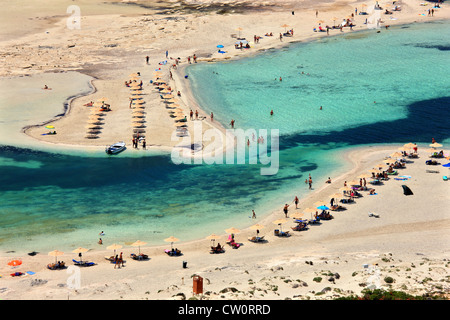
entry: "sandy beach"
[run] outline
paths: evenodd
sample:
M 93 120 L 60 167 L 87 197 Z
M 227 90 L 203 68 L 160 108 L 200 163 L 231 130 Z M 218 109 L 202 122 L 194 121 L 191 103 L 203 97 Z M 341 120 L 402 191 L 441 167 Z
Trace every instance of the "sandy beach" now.
M 130 107 L 131 89 L 123 84 L 131 79 L 130 75 L 139 72 L 138 82 L 143 80 L 142 93 L 146 115 L 143 131 L 147 137 L 146 150 L 169 150 L 177 143 L 172 137 L 174 122 L 152 81 L 159 77 L 170 87 L 177 105 L 188 119 L 190 110 L 198 110 L 205 131 L 211 128 L 224 129 L 217 121 L 212 123 L 191 97 L 184 77 L 183 68 L 194 61 L 187 58 L 196 55 L 198 63 L 220 61 L 245 57 L 293 43 L 327 36 L 327 32 L 314 32 L 314 28 L 337 25 L 357 10 L 363 10 L 362 2 L 335 1 L 322 3 L 313 8 L 309 2 L 257 2 L 249 9 L 241 3 L 228 2 L 228 6 L 235 7 L 233 13 L 221 14 L 214 10 L 214 2 L 208 3 L 195 2 L 207 8 L 204 13 L 196 13 L 188 10 L 188 4 L 181 5 L 167 3 L 174 8 L 163 15 L 159 9 L 145 9 L 142 15 L 137 15 L 134 5 L 124 8 L 107 5 L 103 15 L 96 2 L 89 4 L 82 2 L 78 4 L 81 10 L 80 29 L 68 29 L 68 17 L 55 22 L 53 16 L 38 19 L 48 22 L 45 28 L 27 33 L 8 24 L 10 33 L 17 35 L 16 39 L 3 41 L 0 45 L 0 54 L 4 61 L 0 76 L 7 77 L 28 76 L 38 73 L 77 71 L 92 76 L 93 93 L 72 100 L 64 117 L 56 117 L 50 124 L 55 126 L 58 135 L 41 135 L 47 131 L 40 123 L 26 129 L 24 133 L 43 142 L 76 148 L 90 146 L 102 148 L 117 141 L 123 141 L 130 145 L 133 132 L 132 122 L 134 109 Z M 428 6 L 422 6 L 420 1 L 402 1 L 401 11 L 396 11 L 391 15 L 381 15 L 382 21 L 380 27 L 442 19 L 448 19 L 449 12 L 445 5 L 432 17 L 427 15 Z M 101 98 L 108 98 L 111 111 L 104 113 L 102 125 L 93 139 L 88 139 L 89 131 L 87 127 L 93 108 L 85 105 L 91 102 L 97 102 Z M 365 22 L 367 15 L 354 15 L 352 22 L 356 25 L 351 29 L 331 29 L 329 35 L 351 36 L 352 32 L 367 29 Z M 237 37 L 245 38 L 252 44 L 250 49 L 241 50 L 234 47 Z M 280 40 L 278 35 L 288 30 L 294 30 L 294 35 Z M 114 10 L 132 11 L 128 14 L 112 14 Z M 253 40 L 255 34 L 263 38 L 256 44 Z M 193 124 L 189 119 L 187 127 L 191 135 Z M 217 44 L 222 44 L 224 53 L 218 53 Z M 55 87 L 56 83 L 42 83 L 50 88 Z M 178 67 L 174 69 L 175 59 L 178 59 Z M 263 37 L 268 33 L 272 33 L 274 37 Z M 104 21 L 115 21 L 106 25 Z M 383 27 L 372 32 L 383 31 Z M 162 73 L 155 76 L 155 71 Z
M 240 248 L 234 249 L 227 245 L 225 232 L 217 241 L 224 245 L 226 252 L 221 254 L 209 254 L 210 240 L 205 239 L 186 243 L 173 243 L 182 252 L 183 256 L 169 257 L 163 250 L 171 248 L 169 243 L 165 246 L 139 248 L 151 259 L 144 261 L 134 261 L 128 256 L 138 250 L 134 247 L 124 245 L 119 251 L 123 252 L 125 263 L 119 270 L 104 258 L 113 252 L 104 248 L 110 244 L 105 236 L 103 245 L 94 245 L 83 255 L 83 259 L 95 262 L 95 266 L 80 269 L 81 288 L 70 289 L 72 270 L 49 270 L 45 267 L 55 259 L 43 252 L 32 256 L 22 256 L 22 266 L 14 268 L 7 266 L 7 261 L 16 258 L 13 253 L 1 254 L 2 299 L 131 299 L 135 300 L 146 299 L 261 299 L 265 300 L 290 299 L 331 299 L 352 294 L 357 295 L 364 289 L 372 285 L 378 288 L 405 291 L 414 295 L 430 294 L 448 296 L 449 289 L 447 276 L 449 267 L 448 250 L 450 222 L 442 204 L 449 202 L 448 187 L 439 173 L 428 173 L 423 160 L 427 155 L 419 151 L 419 159 L 406 161 L 406 167 L 399 170 L 401 175 L 412 176 L 406 181 L 397 181 L 392 177 L 375 188 L 377 195 L 371 195 L 366 191 L 361 191 L 362 196 L 350 204 L 341 204 L 347 210 L 332 212 L 334 219 L 310 226 L 307 231 L 294 231 L 290 228 L 296 225 L 292 216 L 321 200 L 328 201 L 329 196 L 339 191 L 345 181 L 349 181 L 368 171 L 399 147 L 381 146 L 369 149 L 363 147 L 348 154 L 348 160 L 354 164 L 354 169 L 339 177 L 332 177 L 332 183 L 316 182 L 315 190 L 299 202 L 298 209 L 289 209 L 287 221 L 281 226 L 283 231 L 290 231 L 291 237 L 281 238 L 274 235 L 274 229 L 280 228 L 272 222 L 285 216 L 280 209 L 254 222 L 265 226 L 259 232 L 269 242 L 253 243 L 247 239 L 255 235 L 255 231 L 248 228 L 235 235 L 236 241 L 242 244 Z M 193 295 L 193 275 L 203 277 L 203 295 Z M 77 254 L 68 252 L 57 258 L 72 266 L 71 259 L 78 259 Z M 8 273 L 32 271 L 36 274 L 10 278 Z M 407 196 L 403 194 L 402 184 L 406 184 L 415 194 Z M 387 277 L 394 279 L 393 283 L 386 282 Z M 370 211 L 379 217 L 369 216 Z M 183 268 L 183 260 L 188 264 Z
M 449 234 L 450 222 L 447 208 L 450 201 L 448 182 L 441 179 L 449 170 L 438 166 L 439 173 L 431 173 L 424 162 L 429 159 L 428 145 L 419 145 L 419 159 L 406 159 L 406 167 L 399 170 L 399 175 L 412 176 L 404 181 L 390 179 L 375 187 L 377 195 L 371 195 L 366 191 L 351 204 L 341 204 L 347 210 L 332 212 L 334 219 L 310 226 L 307 231 L 293 231 L 293 214 L 302 212 L 319 201 L 329 202 L 331 194 L 339 193 L 344 183 L 368 172 L 402 145 L 379 145 L 367 148 L 357 148 L 345 155 L 353 169 L 327 183 L 315 180 L 312 192 L 302 181 L 297 188 L 307 196 L 301 199 L 297 209 L 291 204 L 287 219 L 282 212 L 284 202 L 280 201 L 280 209 L 254 221 L 264 226 L 260 231 L 267 243 L 253 243 L 248 240 L 256 232 L 248 228 L 234 235 L 241 245 L 237 250 L 226 244 L 227 236 L 224 232 L 218 241 L 227 249 L 224 254 L 209 254 L 211 241 L 206 239 L 174 244 L 184 255 L 172 258 L 163 252 L 171 246 L 144 246 L 139 249 L 151 258 L 146 261 L 135 261 L 129 257 L 137 249 L 125 244 L 119 251 L 124 253 L 125 265 L 118 269 L 104 258 L 113 254 L 106 236 L 102 245 L 93 244 L 82 258 L 94 262 L 95 266 L 78 269 L 49 270 L 46 266 L 56 259 L 45 252 L 17 257 L 13 249 L 0 255 L 0 297 L 5 300 L 168 300 L 201 299 L 220 300 L 231 299 L 254 300 L 327 300 L 359 293 L 369 286 L 404 291 L 414 295 L 440 295 L 449 298 Z M 56 5 L 42 8 L 37 12 L 27 7 L 21 18 L 26 28 L 17 28 L 8 18 L 0 46 L 1 67 L 0 76 L 4 78 L 27 77 L 43 73 L 79 72 L 91 76 L 92 93 L 71 100 L 65 115 L 45 122 L 56 127 L 57 134 L 43 136 L 42 122 L 12 134 L 18 137 L 25 134 L 35 139 L 37 149 L 48 146 L 103 151 L 105 146 L 117 141 L 131 142 L 135 107 L 130 106 L 131 88 L 123 84 L 133 78 L 142 82 L 145 126 L 141 134 L 146 140 L 146 150 L 129 148 L 127 152 L 139 154 L 154 150 L 170 152 L 177 141 L 173 140 L 174 121 L 153 82 L 158 77 L 172 89 L 175 102 L 187 118 L 187 127 L 191 134 L 196 121 L 202 121 L 202 130 L 214 128 L 223 132 L 226 128 L 199 108 L 184 78 L 184 70 L 197 56 L 197 63 L 208 63 L 251 56 L 269 49 L 278 49 L 291 43 L 325 37 L 328 33 L 312 31 L 320 25 L 334 25 L 371 2 L 338 0 L 333 2 L 254 1 L 250 3 L 222 1 L 229 6 L 213 1 L 159 2 L 150 6 L 144 2 L 61 1 Z M 426 14 L 432 3 L 424 6 L 423 1 L 405 0 L 401 2 L 402 10 L 382 17 L 380 32 L 391 26 L 449 18 L 450 11 L 447 3 L 432 17 Z M 95 107 L 85 105 L 104 98 L 112 110 L 103 113 L 101 128 L 95 138 L 87 139 L 88 123 Z M 66 7 L 74 4 L 81 8 L 81 29 L 68 29 Z M 364 22 L 367 16 L 355 15 L 351 20 L 357 25 L 351 30 L 331 29 L 329 35 L 351 36 L 352 32 L 366 29 Z M 203 276 L 203 295 L 193 295 L 193 275 Z M 274 235 L 274 230 L 280 227 L 272 222 L 283 217 L 287 221 L 281 225 L 283 231 L 290 231 L 291 237 L 283 238 Z M 250 40 L 251 49 L 235 49 L 234 44 L 238 36 Z M 65 251 L 58 259 L 70 266 L 78 254 Z M 253 36 L 271 32 L 275 35 L 254 43 Z M 286 28 L 295 30 L 293 37 L 278 38 Z M 189 120 L 189 110 L 199 110 L 199 120 Z M 7 261 L 21 258 L 22 264 L 17 267 L 8 266 Z M 409 186 L 414 195 L 403 195 L 403 183 Z M 80 286 L 73 289 L 73 275 L 77 275 Z M 223 44 L 225 53 L 218 53 L 217 44 Z M 10 277 L 13 272 L 26 273 L 18 277 Z M 59 83 L 42 83 L 51 88 Z M 312 215 L 304 214 L 306 220 Z

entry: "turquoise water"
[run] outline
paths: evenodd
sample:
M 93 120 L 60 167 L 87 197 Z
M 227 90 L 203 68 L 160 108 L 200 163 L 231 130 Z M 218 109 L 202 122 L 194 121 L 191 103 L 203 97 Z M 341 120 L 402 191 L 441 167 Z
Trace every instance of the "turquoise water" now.
M 126 153 L 115 157 L 52 153 L 8 145 L 0 146 L 0 247 L 4 250 L 27 251 L 68 250 L 81 246 L 97 249 L 98 232 L 105 231 L 104 243 L 128 243 L 139 239 L 150 244 L 164 244 L 163 239 L 173 235 L 184 241 L 205 237 L 212 233 L 223 233 L 227 227 L 245 227 L 255 223 L 249 217 L 253 208 L 259 217 L 275 209 L 279 210 L 296 196 L 302 197 L 310 192 L 304 182 L 309 173 L 319 185 L 329 176 L 335 177 L 349 167 L 342 159 L 342 153 L 356 146 L 406 142 L 429 143 L 432 137 L 443 144 L 450 142 L 448 109 L 449 103 L 450 28 L 448 22 L 392 28 L 381 33 L 363 32 L 306 43 L 295 44 L 286 49 L 267 52 L 252 58 L 223 63 L 199 64 L 186 69 L 194 92 L 205 110 L 214 112 L 215 118 L 226 126 L 233 117 L 238 128 L 280 129 L 280 164 L 278 174 L 271 176 L 260 175 L 261 165 L 174 165 L 169 155 L 157 155 L 142 157 L 127 157 Z M 268 115 L 272 108 L 275 116 Z

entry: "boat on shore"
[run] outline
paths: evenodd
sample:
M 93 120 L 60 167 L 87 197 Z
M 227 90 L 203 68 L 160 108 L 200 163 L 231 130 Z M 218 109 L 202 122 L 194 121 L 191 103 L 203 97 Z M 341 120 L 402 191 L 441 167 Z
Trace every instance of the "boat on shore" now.
M 125 143 L 123 141 L 119 141 L 121 142 L 118 142 L 106 147 L 105 150 L 106 153 L 112 155 L 112 154 L 116 154 L 121 152 L 126 149 Z

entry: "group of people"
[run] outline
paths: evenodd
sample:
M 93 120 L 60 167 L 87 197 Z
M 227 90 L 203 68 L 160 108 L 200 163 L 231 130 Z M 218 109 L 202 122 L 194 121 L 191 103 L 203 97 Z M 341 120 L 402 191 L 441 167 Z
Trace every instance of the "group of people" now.
M 143 143 L 142 144 L 143 149 L 146 149 L 146 142 L 145 138 L 140 138 L 137 136 L 132 138 L 132 142 L 133 148 L 137 149 L 139 145 L 139 142 Z

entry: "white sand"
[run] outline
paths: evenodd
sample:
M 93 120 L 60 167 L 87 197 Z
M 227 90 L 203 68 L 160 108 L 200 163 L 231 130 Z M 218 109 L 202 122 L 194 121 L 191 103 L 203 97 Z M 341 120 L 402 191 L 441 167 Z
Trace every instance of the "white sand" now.
M 290 231 L 292 236 L 288 238 L 278 238 L 273 235 L 274 226 L 273 221 L 283 217 L 281 210 L 255 222 L 265 225 L 260 234 L 265 236 L 267 243 L 254 244 L 247 240 L 256 231 L 247 229 L 236 235 L 236 240 L 243 244 L 238 250 L 225 245 L 226 235 L 218 241 L 225 246 L 226 252 L 222 254 L 209 254 L 210 240 L 200 240 L 188 243 L 177 243 L 173 245 L 183 251 L 183 257 L 169 257 L 162 250 L 171 246 L 142 247 L 140 251 L 150 255 L 150 261 L 133 261 L 128 255 L 137 249 L 125 245 L 121 250 L 126 260 L 124 268 L 116 269 L 103 258 L 113 253 L 103 248 L 111 244 L 94 245 L 83 255 L 84 259 L 96 262 L 96 266 L 80 269 L 81 288 L 69 289 L 72 272 L 46 270 L 45 265 L 55 260 L 46 253 L 22 257 L 24 264 L 14 269 L 5 265 L 15 253 L 3 254 L 0 263 L 2 299 L 177 299 L 183 295 L 188 299 L 192 297 L 192 275 L 197 274 L 204 278 L 204 295 L 196 298 L 217 299 L 328 299 L 350 294 L 360 294 L 361 290 L 372 284 L 380 288 L 406 291 L 414 295 L 448 293 L 449 249 L 449 236 L 450 220 L 444 204 L 449 202 L 449 185 L 441 177 L 448 169 L 435 167 L 440 173 L 428 173 L 424 160 L 428 158 L 419 148 L 420 158 L 407 163 L 406 169 L 400 169 L 400 175 L 411 175 L 409 181 L 397 181 L 392 178 L 376 188 L 377 195 L 370 196 L 367 191 L 353 204 L 344 205 L 348 210 L 333 213 L 334 219 L 300 232 Z M 349 181 L 366 172 L 398 148 L 381 146 L 353 150 L 347 158 L 355 164 L 354 169 L 338 178 L 334 178 L 332 184 L 324 184 L 300 202 L 298 210 L 291 209 L 289 215 L 311 206 L 318 200 L 326 200 L 343 186 L 343 181 Z M 71 258 L 77 259 L 77 255 L 69 252 L 57 258 L 72 266 Z M 11 278 L 8 273 L 32 271 L 37 274 Z M 408 185 L 415 194 L 408 196 L 403 194 L 402 184 Z M 296 224 L 290 219 L 282 226 L 285 231 Z M 219 293 L 225 288 L 236 288 L 237 292 Z M 383 280 L 389 276 L 396 281 L 389 285 Z M 368 217 L 369 211 L 378 214 L 380 218 Z M 182 269 L 182 261 L 187 261 L 187 269 Z M 328 279 L 337 273 L 339 278 L 334 277 L 334 283 Z M 322 277 L 321 283 L 313 280 L 317 277 Z M 325 289 L 324 295 L 318 293 Z
M 223 255 L 209 255 L 210 240 L 175 244 L 185 254 L 180 257 L 169 257 L 162 251 L 169 246 L 140 248 L 152 259 L 140 262 L 131 260 L 128 255 L 136 250 L 126 245 L 122 250 L 126 259 L 125 268 L 115 269 L 103 257 L 113 253 L 105 249 L 110 243 L 92 246 L 83 257 L 98 264 L 80 271 L 81 288 L 68 289 L 67 282 L 71 275 L 64 270 L 52 271 L 46 269 L 46 265 L 55 260 L 44 252 L 31 256 L 23 256 L 23 265 L 13 269 L 5 263 L 16 257 L 13 253 L 2 253 L 0 260 L 0 298 L 9 299 L 178 299 L 192 296 L 192 274 L 198 274 L 204 278 L 205 299 L 326 299 L 350 293 L 358 294 L 369 282 L 388 288 L 383 279 L 388 275 L 396 280 L 390 287 L 415 294 L 449 292 L 448 279 L 449 217 L 447 208 L 449 201 L 448 182 L 442 181 L 443 168 L 436 174 L 426 172 L 424 146 L 419 146 L 420 159 L 410 163 L 400 173 L 413 176 L 406 182 L 391 180 L 376 188 L 378 195 L 370 196 L 366 193 L 345 211 L 334 213 L 335 218 L 303 232 L 291 232 L 293 236 L 286 239 L 274 237 L 272 221 L 282 217 L 281 210 L 256 221 L 266 226 L 261 232 L 269 242 L 257 245 L 246 240 L 255 231 L 245 230 L 235 236 L 244 245 L 235 251 L 229 247 Z M 120 14 L 109 6 L 102 13 L 99 2 L 78 2 L 83 12 L 93 12 L 82 16 L 82 29 L 66 30 L 65 10 L 71 1 L 39 14 L 24 10 L 22 20 L 39 20 L 35 33 L 9 25 L 11 37 L 0 43 L 0 55 L 3 60 L 0 75 L 9 77 L 59 71 L 79 70 L 96 78 L 93 83 L 97 90 L 94 94 L 74 100 L 67 116 L 54 122 L 59 134 L 53 137 L 41 136 L 42 128 L 27 130 L 28 135 L 56 145 L 100 147 L 119 140 L 130 143 L 132 130 L 129 103 L 130 90 L 123 85 L 131 73 L 140 71 L 144 82 L 146 110 L 151 116 L 146 131 L 148 149 L 170 150 L 173 121 L 149 81 L 154 79 L 153 72 L 165 58 L 165 51 L 169 50 L 169 57 L 181 57 L 181 66 L 187 64 L 186 57 L 196 53 L 199 62 L 240 57 L 253 54 L 259 50 L 285 45 L 289 41 L 301 41 L 327 35 L 312 32 L 319 18 L 331 25 L 333 17 L 347 17 L 363 2 L 344 2 L 325 3 L 313 8 L 310 3 L 288 4 L 289 8 L 243 14 L 169 14 L 173 19 L 154 14 L 140 16 L 136 7 L 127 8 Z M 333 177 L 333 184 L 324 184 L 300 202 L 300 211 L 338 191 L 344 181 L 348 181 L 367 171 L 399 146 L 378 146 L 372 148 L 358 149 L 347 155 L 349 161 L 354 163 L 354 169 L 340 177 Z M 112 111 L 107 114 L 105 124 L 98 140 L 84 139 L 86 128 L 72 124 L 86 122 L 90 111 L 84 104 L 104 96 L 111 102 Z M 390 25 L 449 18 L 446 4 L 432 17 L 418 15 L 428 9 L 415 1 L 402 1 L 402 11 L 394 14 L 397 20 L 388 21 Z M 265 39 L 246 51 L 235 50 L 232 36 L 238 27 L 242 28 L 241 35 L 249 39 L 272 31 L 274 39 Z M 170 81 L 171 87 L 183 93 L 179 103 L 186 113 L 196 105 L 178 79 L 183 76 L 174 72 L 174 80 Z M 277 37 L 284 23 L 295 29 L 295 36 L 282 42 Z M 64 260 L 68 266 L 77 254 L 67 252 L 57 260 Z M 407 184 L 415 193 L 411 196 L 403 196 L 401 184 Z M 365 16 L 355 16 L 356 30 L 362 29 Z M 15 271 L 34 271 L 34 275 L 9 277 Z M 216 53 L 215 46 L 221 42 L 228 53 L 223 55 Z M 161 66 L 164 79 L 168 80 L 169 65 Z M 219 293 L 223 288 L 237 288 L 236 292 Z M 327 279 L 334 273 L 340 274 L 333 283 Z M 369 210 L 379 214 L 380 218 L 368 217 Z M 377 269 L 371 275 L 363 264 Z M 283 224 L 283 230 L 289 230 L 293 223 Z M 150 65 L 145 64 L 145 55 L 150 56 Z M 188 269 L 182 269 L 182 261 L 187 261 Z M 129 152 L 145 152 L 129 148 Z M 226 244 L 223 234 L 220 243 Z M 320 17 L 314 16 L 317 8 Z M 52 47 L 44 50 L 38 46 Z M 313 281 L 320 276 L 321 282 Z M 50 88 L 58 83 L 49 83 Z

